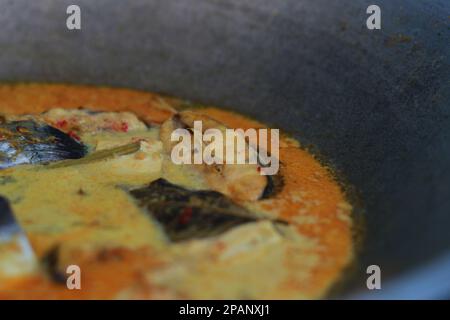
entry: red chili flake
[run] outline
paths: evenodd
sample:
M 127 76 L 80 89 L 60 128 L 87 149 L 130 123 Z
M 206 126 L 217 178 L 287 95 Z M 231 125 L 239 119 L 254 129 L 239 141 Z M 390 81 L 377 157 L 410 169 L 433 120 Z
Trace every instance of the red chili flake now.
M 179 217 L 179 223 L 184 224 L 188 223 L 191 220 L 192 216 L 192 209 L 191 207 L 187 207 L 183 209 L 183 211 Z
M 216 247 L 218 251 L 221 251 L 225 250 L 226 246 L 226 244 L 221 241 L 219 241 L 216 243 Z
M 64 120 L 60 120 L 56 122 L 56 127 L 61 128 L 65 127 L 65 125 L 66 127 L 68 123 L 67 120 L 63 119 Z
M 121 125 L 121 129 L 123 132 L 127 132 L 129 128 L 127 123 L 126 122 L 122 122 Z
M 74 139 L 79 141 L 81 140 L 79 136 L 74 132 L 73 131 L 69 131 L 68 134 L 68 135 Z
M 129 128 L 127 123 L 125 122 L 114 122 L 108 126 L 115 131 L 127 132 Z

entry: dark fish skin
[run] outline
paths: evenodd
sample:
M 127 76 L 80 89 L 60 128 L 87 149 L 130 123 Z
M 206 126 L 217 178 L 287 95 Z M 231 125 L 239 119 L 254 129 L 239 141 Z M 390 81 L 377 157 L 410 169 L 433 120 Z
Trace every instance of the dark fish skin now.
M 20 233 L 21 229 L 15 218 L 8 200 L 4 197 L 0 195 L 0 238 L 7 236 L 9 236 Z
M 35 260 L 35 254 L 27 236 L 19 224 L 15 216 L 11 206 L 8 199 L 0 195 L 0 251 L 2 250 L 1 246 L 14 244 L 16 248 L 14 251 L 16 255 L 17 254 L 21 256 L 22 263 L 28 263 L 34 264 Z M 24 258 L 28 261 L 25 262 Z
M 131 195 L 136 199 L 139 206 L 145 208 L 149 215 L 154 218 L 161 224 L 170 240 L 175 242 L 193 239 L 210 237 L 218 235 L 236 226 L 257 221 L 259 218 L 252 216 L 248 210 L 232 201 L 222 194 L 215 191 L 192 191 L 170 183 L 163 179 L 158 179 L 146 187 L 130 191 Z
M 274 197 L 279 193 L 280 193 L 284 186 L 284 180 L 280 173 L 276 174 L 278 175 L 268 175 L 266 176 L 267 180 L 267 184 L 260 199 L 260 200 L 265 199 L 273 198 Z
M 60 270 L 59 261 L 60 251 L 58 246 L 55 246 L 48 251 L 41 259 L 41 263 L 50 279 L 57 284 L 66 284 L 67 280 L 67 276 L 64 272 Z
M 71 137 L 67 134 L 49 125 L 28 120 L 22 121 L 14 121 L 7 123 L 0 123 L 0 169 L 6 168 L 22 164 L 33 164 L 44 163 L 67 159 L 76 159 L 84 157 L 87 152 L 87 148 L 82 144 Z

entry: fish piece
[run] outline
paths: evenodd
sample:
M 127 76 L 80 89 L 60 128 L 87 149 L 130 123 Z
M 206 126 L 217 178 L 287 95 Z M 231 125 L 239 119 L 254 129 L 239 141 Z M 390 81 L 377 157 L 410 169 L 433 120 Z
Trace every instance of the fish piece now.
M 23 164 L 33 164 L 44 163 L 67 159 L 78 159 L 83 157 L 87 152 L 87 148 L 81 143 L 77 141 L 67 134 L 57 129 L 46 124 L 29 120 L 15 121 L 0 124 L 0 169 L 6 168 Z
M 43 122 L 64 132 L 74 137 L 79 137 L 88 134 L 95 134 L 102 131 L 106 132 L 123 133 L 141 131 L 147 129 L 147 125 L 139 119 L 136 115 L 131 112 L 124 111 L 120 112 L 112 112 L 93 110 L 81 107 L 74 109 L 69 109 L 53 108 L 43 113 L 37 114 L 9 115 L 4 115 L 5 121 L 13 121 L 36 120 Z
M 0 195 L 0 274 L 14 275 L 31 272 L 36 268 L 36 258 L 32 247 L 25 233 L 17 221 L 8 200 L 4 197 Z
M 239 225 L 254 222 L 265 218 L 256 216 L 245 208 L 237 204 L 219 192 L 207 190 L 192 191 L 173 184 L 163 179 L 159 179 L 154 181 L 146 187 L 129 191 L 136 200 L 139 206 L 145 208 L 149 215 L 156 219 L 162 226 L 169 239 L 175 242 L 194 239 L 216 236 Z M 280 220 L 274 220 L 274 222 L 285 223 Z
M 222 193 L 237 201 L 255 201 L 260 199 L 263 195 L 269 179 L 259 173 L 260 166 L 257 164 L 227 164 L 225 159 L 222 164 L 213 164 L 193 165 L 192 168 L 200 170 L 209 188 Z M 171 141 L 171 135 L 173 131 L 179 128 L 189 129 L 192 132 L 194 125 L 194 121 L 202 121 L 202 131 L 214 128 L 220 130 L 225 135 L 226 126 L 219 122 L 205 115 L 198 112 L 187 110 L 177 114 L 162 124 L 160 132 L 160 138 L 163 143 L 165 151 L 170 154 L 172 149 L 177 142 Z M 194 143 L 192 143 L 192 151 L 194 154 Z M 223 155 L 227 154 L 224 150 Z
M 122 133 L 146 130 L 147 126 L 134 114 L 130 112 L 107 112 L 95 111 L 83 108 L 75 109 L 66 109 L 54 108 L 42 114 L 42 117 L 45 122 L 69 134 L 72 133 L 80 136 L 86 134 L 94 134 L 100 131 L 120 132 Z

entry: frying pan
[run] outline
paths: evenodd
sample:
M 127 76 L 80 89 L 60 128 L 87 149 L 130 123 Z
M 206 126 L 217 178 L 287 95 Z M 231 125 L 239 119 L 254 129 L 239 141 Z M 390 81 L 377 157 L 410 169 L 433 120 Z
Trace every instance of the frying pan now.
M 331 296 L 341 298 L 450 298 L 450 2 L 443 0 L 424 1 L 298 0 L 163 0 L 135 1 L 101 0 L 53 1 L 1 0 L 0 5 L 0 80 L 62 82 L 121 86 L 160 92 L 207 104 L 222 106 L 237 110 L 290 132 L 335 170 L 348 187 L 356 207 L 355 220 L 364 219 L 365 229 L 357 260 Z M 366 267 L 373 264 L 381 267 L 382 290 L 369 291 L 366 286 Z M 81 30 L 66 29 L 66 6 L 76 3 L 81 7 Z M 377 4 L 381 9 L 381 30 L 370 30 L 366 28 L 367 6 Z

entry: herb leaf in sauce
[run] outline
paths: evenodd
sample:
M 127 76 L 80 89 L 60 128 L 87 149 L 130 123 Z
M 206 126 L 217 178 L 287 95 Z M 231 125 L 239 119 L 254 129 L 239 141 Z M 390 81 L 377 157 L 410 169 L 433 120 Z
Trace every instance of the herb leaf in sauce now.
M 97 151 L 84 157 L 80 159 L 75 159 L 65 160 L 53 163 L 47 165 L 46 168 L 59 168 L 72 166 L 86 164 L 107 159 L 112 158 L 116 156 L 129 154 L 138 151 L 140 148 L 140 142 L 136 142 L 113 148 Z

